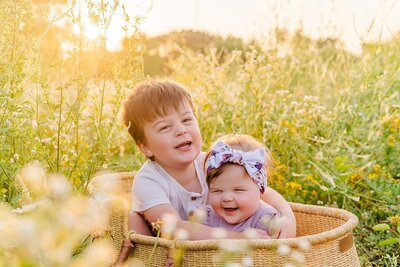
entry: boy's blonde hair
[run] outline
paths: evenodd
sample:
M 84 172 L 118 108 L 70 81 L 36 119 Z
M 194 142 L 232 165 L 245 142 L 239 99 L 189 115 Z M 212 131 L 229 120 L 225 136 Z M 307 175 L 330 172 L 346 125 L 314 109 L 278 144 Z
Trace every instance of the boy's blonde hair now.
M 228 145 L 233 149 L 240 150 L 244 152 L 253 151 L 261 147 L 265 150 L 265 160 L 264 165 L 267 173 L 269 173 L 272 168 L 273 164 L 273 159 L 271 154 L 269 150 L 265 146 L 250 135 L 236 134 L 229 134 L 221 137 L 211 146 L 206 155 L 205 162 L 206 162 L 215 143 L 219 141 L 222 141 Z M 219 168 L 213 169 L 210 172 L 206 173 L 206 180 L 208 187 L 211 182 L 217 178 L 221 174 L 222 174 L 226 166 L 232 164 L 236 163 L 228 163 L 223 165 Z
M 128 131 L 136 143 L 141 142 L 145 142 L 145 138 L 143 128 L 145 123 L 153 121 L 158 117 L 167 115 L 173 109 L 179 110 L 184 102 L 187 102 L 193 110 L 193 104 L 191 96 L 185 87 L 173 81 L 158 79 L 152 79 L 137 84 L 123 103 L 123 114 L 122 119 L 125 126 L 128 127 Z

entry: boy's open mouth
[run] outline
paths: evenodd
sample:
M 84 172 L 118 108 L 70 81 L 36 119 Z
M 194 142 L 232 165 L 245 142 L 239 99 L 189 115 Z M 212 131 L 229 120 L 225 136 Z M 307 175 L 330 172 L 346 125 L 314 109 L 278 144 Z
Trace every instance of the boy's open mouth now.
M 179 149 L 180 148 L 184 148 L 188 147 L 193 143 L 190 141 L 185 141 L 187 142 L 183 142 L 176 146 L 175 148 Z

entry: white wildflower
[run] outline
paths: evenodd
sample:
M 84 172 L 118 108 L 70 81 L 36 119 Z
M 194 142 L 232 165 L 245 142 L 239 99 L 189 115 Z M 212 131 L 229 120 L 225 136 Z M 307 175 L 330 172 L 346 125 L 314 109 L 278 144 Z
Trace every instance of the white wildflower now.
M 322 185 L 319 185 L 320 189 L 326 192 L 329 190 L 326 186 Z
M 187 240 L 189 237 L 189 233 L 184 229 L 177 229 L 177 231 L 175 233 L 175 238 L 178 239 L 183 240 Z
M 163 222 L 162 228 L 162 232 L 172 235 L 173 232 L 175 231 L 177 223 L 179 219 L 175 214 L 169 213 L 164 213 L 161 219 Z
M 81 113 L 81 115 L 85 118 L 89 118 L 91 114 L 89 110 L 87 109 L 83 109 Z
M 277 251 L 279 255 L 289 255 L 289 254 L 291 250 L 291 249 L 288 245 L 284 244 L 280 244 L 282 245 L 279 245 Z
M 227 237 L 227 231 L 225 229 L 221 228 L 213 228 L 212 233 L 211 231 L 211 236 L 216 239 L 222 239 Z
M 315 158 L 319 160 L 320 161 L 322 161 L 324 158 L 323 152 L 322 151 L 318 151 L 315 156 Z
M 306 239 L 301 239 L 299 242 L 299 248 L 304 251 L 309 250 L 311 247 L 311 243 Z
M 354 201 L 358 202 L 360 199 L 360 198 L 358 195 L 357 197 L 348 195 L 349 198 Z
M 41 143 L 46 144 L 46 143 L 50 143 L 52 140 L 51 138 L 42 138 L 41 141 Z
M 244 232 L 245 237 L 249 239 L 254 239 L 259 238 L 259 236 L 256 230 L 252 228 L 248 228 L 250 229 L 246 229 Z
M 34 128 L 38 128 L 38 124 L 36 120 L 32 120 L 31 123 L 32 127 Z
M 240 57 L 242 55 L 242 51 L 240 50 L 233 50 L 231 56 L 237 58 L 235 57 Z
M 246 240 L 242 240 L 236 239 L 235 240 L 229 239 L 223 239 L 219 241 L 219 248 L 224 251 L 229 252 L 245 252 L 248 250 L 248 246 Z
M 280 95 L 284 95 L 289 94 L 289 91 L 287 90 L 280 90 L 276 91 L 276 94 Z
M 251 258 L 252 257 L 246 256 L 242 259 L 242 266 L 245 267 L 249 267 L 253 266 L 253 259 Z
M 29 212 L 36 208 L 36 204 L 32 203 L 32 204 L 23 205 L 22 207 L 11 210 L 15 213 L 21 214 Z
M 44 170 L 37 161 L 32 163 L 27 165 L 23 167 L 19 174 L 19 179 L 21 179 L 22 183 L 33 193 L 39 193 L 44 191 L 46 184 L 46 179 Z
M 319 97 L 310 95 L 307 95 L 303 97 L 303 101 L 308 102 L 317 102 L 319 99 Z
M 303 253 L 297 251 L 293 251 L 295 252 L 292 252 L 290 256 L 292 260 L 298 263 L 304 263 L 305 261 L 305 257 Z
M 190 218 L 190 220 L 195 222 L 202 223 L 203 223 L 206 217 L 206 212 L 203 208 L 199 208 L 195 210 L 194 210 L 193 214 Z
M 113 249 L 109 244 L 104 241 L 99 241 L 95 242 L 89 246 L 87 248 L 77 259 L 71 266 L 109 266 L 112 264 L 113 258 Z
M 66 180 L 64 176 L 58 175 L 53 175 L 49 177 L 48 186 L 49 191 L 51 192 L 56 196 L 62 199 L 67 198 L 70 194 L 72 189 L 70 183 Z

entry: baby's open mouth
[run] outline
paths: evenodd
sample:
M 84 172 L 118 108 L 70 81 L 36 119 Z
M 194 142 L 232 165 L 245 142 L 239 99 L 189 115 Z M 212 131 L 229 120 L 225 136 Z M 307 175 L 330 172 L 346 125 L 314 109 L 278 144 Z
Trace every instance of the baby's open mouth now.
M 182 148 L 190 146 L 192 143 L 191 141 L 185 141 L 187 142 L 183 142 L 176 146 L 175 148 Z
M 236 206 L 236 208 L 226 207 L 222 209 L 225 209 L 223 210 L 230 212 L 234 211 L 238 209 Z

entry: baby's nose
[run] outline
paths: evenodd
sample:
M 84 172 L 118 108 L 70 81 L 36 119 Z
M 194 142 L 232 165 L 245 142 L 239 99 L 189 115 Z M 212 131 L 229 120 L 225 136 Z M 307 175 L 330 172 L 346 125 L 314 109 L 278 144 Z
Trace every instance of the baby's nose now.
M 233 197 L 231 193 L 229 192 L 224 192 L 222 196 L 222 201 L 228 202 L 226 201 L 232 201 L 233 199 Z

